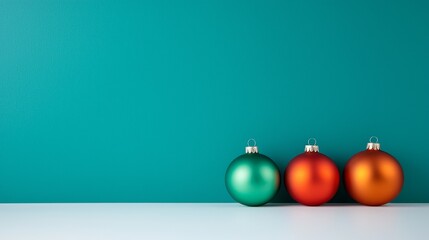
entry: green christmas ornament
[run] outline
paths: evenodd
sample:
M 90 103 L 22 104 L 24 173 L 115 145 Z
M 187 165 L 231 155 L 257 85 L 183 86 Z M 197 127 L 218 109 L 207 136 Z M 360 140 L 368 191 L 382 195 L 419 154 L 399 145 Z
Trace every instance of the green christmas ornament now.
M 275 196 L 279 189 L 280 185 L 280 173 L 278 168 L 274 162 L 268 157 L 259 153 L 254 139 L 250 139 L 247 143 L 248 145 L 245 149 L 245 154 L 239 156 L 233 160 L 226 171 L 225 180 L 225 184 L 228 191 L 232 198 L 243 205 L 252 206 L 260 206 L 270 201 Z M 250 141 L 253 141 L 254 145 L 250 146 Z

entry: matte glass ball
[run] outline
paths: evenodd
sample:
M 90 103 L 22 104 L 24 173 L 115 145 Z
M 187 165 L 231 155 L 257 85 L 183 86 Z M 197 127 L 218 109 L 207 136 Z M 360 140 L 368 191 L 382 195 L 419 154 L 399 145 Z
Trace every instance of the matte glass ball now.
M 274 162 L 268 157 L 262 154 L 256 153 L 249 154 L 244 154 L 233 160 L 226 171 L 225 180 L 226 188 L 233 199 L 242 204 L 249 206 L 260 206 L 270 201 L 275 196 L 279 189 L 280 185 L 280 173 L 278 168 Z
M 401 166 L 397 160 L 392 155 L 380 150 L 365 150 L 354 155 L 345 166 L 344 173 L 345 186 L 349 194 L 353 199 L 362 204 L 372 206 L 378 206 L 383 205 L 391 201 L 398 196 L 401 191 L 404 181 L 404 174 Z
M 338 189 L 340 180 L 340 176 L 338 168 L 332 160 L 324 154 L 317 152 L 306 152 L 297 156 L 292 160 L 289 163 L 285 171 L 285 185 L 289 193 L 293 199 L 302 204 L 310 206 L 317 206 L 325 203 L 334 197 Z

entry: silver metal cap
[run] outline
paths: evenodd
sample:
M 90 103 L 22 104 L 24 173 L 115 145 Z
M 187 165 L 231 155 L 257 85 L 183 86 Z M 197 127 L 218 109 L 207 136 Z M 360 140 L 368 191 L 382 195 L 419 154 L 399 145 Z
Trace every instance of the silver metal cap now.
M 245 153 L 249 154 L 258 153 L 258 146 L 257 148 L 255 139 L 252 138 L 247 141 L 247 146 L 245 148 Z M 250 146 L 250 142 L 253 142 L 253 146 Z
M 367 150 L 380 150 L 380 143 L 378 143 L 378 138 L 376 136 L 372 136 L 369 140 L 369 143 L 367 143 Z M 375 141 L 377 142 L 372 142 L 373 139 L 377 140 Z
M 245 152 L 249 154 L 252 153 L 258 153 L 258 147 L 254 146 L 248 146 L 245 148 Z
M 319 148 L 317 144 L 316 146 L 317 140 L 314 138 L 310 138 L 308 139 L 308 143 L 309 144 L 305 145 L 305 152 L 319 152 Z M 311 145 L 310 142 L 312 139 L 314 142 L 315 143 Z
M 319 147 L 316 145 L 305 145 L 305 152 L 319 152 Z

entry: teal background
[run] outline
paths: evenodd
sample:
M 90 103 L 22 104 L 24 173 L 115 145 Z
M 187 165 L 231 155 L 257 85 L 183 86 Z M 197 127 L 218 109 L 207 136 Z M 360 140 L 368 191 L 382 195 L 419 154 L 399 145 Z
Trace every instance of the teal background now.
M 322 152 L 333 158 L 342 170 L 347 159 L 364 148 L 369 137 L 376 134 L 380 139 L 382 149 L 397 157 L 405 172 L 405 185 L 396 202 L 429 202 L 429 193 L 427 189 L 429 164 L 427 147 L 429 134 L 429 2 L 413 0 L 367 0 L 353 1 L 313 0 L 251 1 L 247 0 L 169 1 L 40 1 L 0 0 L 0 202 L 230 202 L 224 183 L 224 173 L 231 160 L 243 153 L 248 138 L 256 138 L 261 153 L 271 157 L 282 171 L 290 159 L 301 152 L 309 137 L 316 137 Z M 350 202 L 342 187 L 333 202 Z M 282 189 L 275 201 L 291 201 L 282 184 Z

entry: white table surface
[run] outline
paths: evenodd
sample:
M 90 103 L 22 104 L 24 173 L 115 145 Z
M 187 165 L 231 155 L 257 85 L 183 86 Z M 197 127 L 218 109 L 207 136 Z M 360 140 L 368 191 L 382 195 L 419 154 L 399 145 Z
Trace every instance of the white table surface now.
M 260 240 L 279 239 L 429 239 L 429 204 L 390 204 L 380 207 L 368 207 L 357 205 L 327 205 L 319 207 L 308 207 L 297 205 L 270 205 L 263 207 L 247 207 L 232 203 L 149 203 L 127 204 L 118 203 L 114 204 L 0 204 L 0 240 L 36 239 L 49 240 L 72 239 L 76 240 L 97 239 L 103 240 L 118 239 L 122 240 L 131 239 L 184 239 L 189 240 L 196 239 L 200 240 L 213 239 L 256 239 Z

